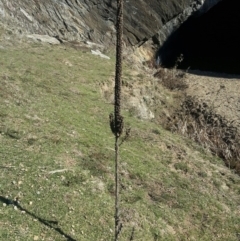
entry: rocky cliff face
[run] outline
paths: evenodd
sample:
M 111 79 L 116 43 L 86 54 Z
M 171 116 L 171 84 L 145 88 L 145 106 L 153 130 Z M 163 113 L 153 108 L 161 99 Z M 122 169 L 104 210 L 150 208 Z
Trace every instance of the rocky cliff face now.
M 48 0 L 23 0 L 19 1 L 13 0 L 0 0 L 0 23 L 4 24 L 7 28 L 16 33 L 21 34 L 46 34 L 52 36 L 57 36 L 62 39 L 69 40 L 84 40 L 89 39 L 95 42 L 109 44 L 115 41 L 115 24 L 116 2 L 115 0 Z M 124 29 L 125 43 L 128 45 L 140 45 L 152 38 L 159 43 L 168 35 L 171 27 L 179 24 L 179 20 L 171 23 L 171 20 L 179 16 L 183 21 L 193 10 L 191 3 L 194 1 L 188 0 L 124 0 Z M 168 22 L 168 29 L 159 34 L 159 32 Z
M 159 52 L 159 60 L 166 66 L 173 66 L 180 54 L 183 54 L 184 60 L 180 65 L 184 68 L 190 67 L 208 70 L 221 70 L 228 66 L 234 74 L 236 69 L 240 69 L 239 64 L 240 51 L 238 45 L 240 38 L 237 30 L 240 22 L 237 5 L 239 0 L 124 0 L 124 41 L 127 46 L 140 46 L 148 42 L 155 44 L 156 47 L 163 46 Z M 13 0 L 0 0 L 0 28 L 2 24 L 10 32 L 23 36 L 30 34 L 45 34 L 63 40 L 69 41 L 73 40 L 80 41 L 90 40 L 107 46 L 115 43 L 116 0 L 23 0 L 19 1 Z

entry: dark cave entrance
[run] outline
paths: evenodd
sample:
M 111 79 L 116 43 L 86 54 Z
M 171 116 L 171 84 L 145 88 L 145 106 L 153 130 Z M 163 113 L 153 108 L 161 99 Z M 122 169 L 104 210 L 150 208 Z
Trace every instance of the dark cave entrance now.
M 173 32 L 159 50 L 157 54 L 163 67 L 174 67 L 178 58 L 182 53 L 184 60 L 177 66 L 183 70 L 188 68 L 192 69 L 233 74 L 240 74 L 240 17 L 238 4 L 238 0 L 222 0 L 203 15 L 199 16 L 197 12 L 186 20 L 174 33 Z

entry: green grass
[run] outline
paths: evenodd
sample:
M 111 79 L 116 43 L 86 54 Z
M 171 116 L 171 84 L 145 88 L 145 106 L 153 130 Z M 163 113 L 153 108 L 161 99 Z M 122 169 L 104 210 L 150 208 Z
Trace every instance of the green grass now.
M 52 47 L 45 45 L 32 44 L 24 47 L 0 50 L 0 175 L 0 240 L 16 241 L 41 240 L 87 240 L 112 240 L 114 225 L 114 162 L 114 138 L 110 131 L 108 120 L 109 113 L 113 111 L 113 105 L 103 98 L 100 91 L 100 84 L 109 82 L 114 76 L 114 58 L 104 60 L 87 52 L 63 46 Z M 211 156 L 202 149 L 188 140 L 166 131 L 153 122 L 141 121 L 126 110 L 122 112 L 126 123 L 132 127 L 131 138 L 121 146 L 121 170 L 122 188 L 121 192 L 122 218 L 125 224 L 119 240 L 129 240 L 132 228 L 135 227 L 134 240 L 207 240 L 237 241 L 240 228 L 239 202 L 240 198 L 240 178 L 225 168 L 220 160 Z M 6 201 L 14 200 L 17 196 L 20 201 L 19 206 L 5 205 Z M 131 71 L 125 68 L 124 73 L 130 75 Z

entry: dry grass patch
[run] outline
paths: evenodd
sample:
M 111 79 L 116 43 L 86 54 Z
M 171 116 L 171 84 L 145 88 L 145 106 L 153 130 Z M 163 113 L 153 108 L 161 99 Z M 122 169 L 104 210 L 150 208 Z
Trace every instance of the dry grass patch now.
M 240 167 L 240 152 L 239 154 L 240 146 L 240 137 L 237 128 L 229 121 L 220 115 L 215 113 L 206 103 L 201 103 L 196 99 L 192 97 L 187 97 L 181 105 L 181 107 L 171 119 L 166 124 L 166 128 L 180 133 L 189 137 L 202 145 L 214 154 L 218 156 L 224 160 L 226 165 L 231 168 L 235 169 L 237 173 L 239 173 Z

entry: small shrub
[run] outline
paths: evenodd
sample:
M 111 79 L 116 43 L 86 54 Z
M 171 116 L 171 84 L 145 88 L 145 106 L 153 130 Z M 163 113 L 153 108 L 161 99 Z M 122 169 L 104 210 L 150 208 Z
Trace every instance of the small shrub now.
M 163 86 L 170 90 L 184 90 L 189 87 L 188 86 L 184 80 L 185 74 L 185 72 L 177 69 L 180 62 L 181 63 L 183 60 L 183 55 L 180 55 L 176 62 L 175 66 L 171 70 L 160 67 L 158 68 L 156 74 L 155 72 L 154 77 L 160 79 L 161 82 Z
M 174 166 L 176 170 L 180 170 L 186 173 L 189 171 L 188 165 L 186 163 L 180 162 L 179 163 L 175 163 Z
M 188 86 L 184 80 L 185 73 L 175 69 L 170 70 L 161 68 L 159 68 L 157 72 L 154 75 L 154 77 L 160 79 L 160 83 L 165 87 L 170 90 L 184 90 L 189 87 Z
M 207 176 L 207 173 L 206 173 L 202 171 L 200 171 L 199 173 L 198 171 L 198 176 L 204 178 L 208 177 Z

